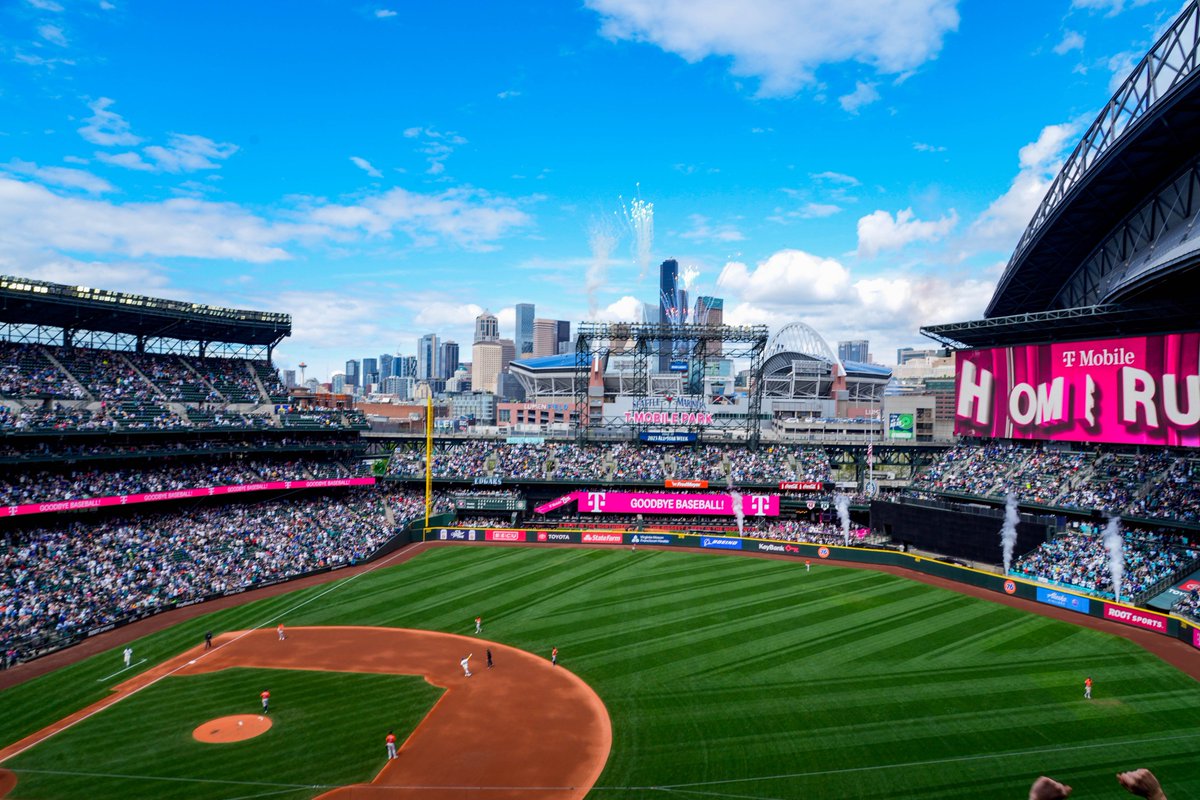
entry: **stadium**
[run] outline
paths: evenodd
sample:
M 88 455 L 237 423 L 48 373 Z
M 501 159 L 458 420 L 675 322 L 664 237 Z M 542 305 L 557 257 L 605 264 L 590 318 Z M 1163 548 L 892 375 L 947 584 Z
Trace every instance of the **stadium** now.
M 513 362 L 528 399 L 563 411 L 562 424 L 536 433 L 436 436 L 430 404 L 423 437 L 375 430 L 362 411 L 282 384 L 272 353 L 293 332 L 289 314 L 218 307 L 14 277 L 0 277 L 0 798 L 298 798 L 736 798 L 1021 796 L 1039 774 L 1053 774 L 1093 797 L 1112 791 L 1112 775 L 1134 764 L 1151 767 L 1172 797 L 1200 797 L 1200 456 L 1200 251 L 1192 232 L 1200 210 L 1200 141 L 1189 134 L 1200 111 L 1200 10 L 1193 1 L 1159 39 L 1081 138 L 1019 241 L 983 318 L 922 329 L 956 355 L 953 440 L 872 439 L 870 419 L 887 419 L 891 370 L 838 358 L 818 332 L 800 320 L 770 334 L 761 326 L 584 323 L 572 353 Z M 735 357 L 748 366 L 743 376 L 717 362 Z

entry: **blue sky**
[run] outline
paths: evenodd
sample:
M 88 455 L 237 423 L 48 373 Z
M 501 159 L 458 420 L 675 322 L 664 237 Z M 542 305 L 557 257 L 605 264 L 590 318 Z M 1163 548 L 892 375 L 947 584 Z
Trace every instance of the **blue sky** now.
M 474 315 L 488 307 L 511 336 L 513 304 L 533 301 L 539 317 L 629 319 L 637 300 L 655 300 L 654 266 L 665 257 L 678 258 L 697 292 L 725 297 L 728 322 L 809 322 L 829 339 L 870 338 L 877 360 L 889 362 L 897 346 L 923 344 L 919 325 L 980 316 L 1006 258 L 1064 156 L 1131 68 L 1180 9 L 1179 0 L 838 0 L 586 0 L 581 3 L 146 2 L 135 0 L 0 0 L 0 273 L 293 314 L 294 335 L 276 351 L 282 367 L 307 360 L 310 376 L 326 377 L 348 358 L 415 350 L 417 336 L 432 330 L 467 345 Z M 638 197 L 653 205 L 653 240 L 642 259 L 621 207 Z

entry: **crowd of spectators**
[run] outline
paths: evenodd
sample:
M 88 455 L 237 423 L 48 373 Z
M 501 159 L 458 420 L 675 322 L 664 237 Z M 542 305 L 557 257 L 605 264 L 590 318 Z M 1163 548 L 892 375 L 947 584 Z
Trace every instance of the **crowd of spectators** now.
M 81 399 L 86 397 L 84 390 L 74 382 L 66 380 L 62 372 L 34 347 L 0 339 L 0 395 L 10 397 L 51 397 L 71 399 Z
M 830 475 L 829 459 L 822 449 L 777 445 L 756 450 L 708 445 L 695 448 L 664 449 L 627 443 L 607 444 L 585 444 L 557 442 L 542 444 L 512 444 L 481 440 L 434 445 L 434 477 L 466 479 L 484 476 L 513 480 L 549 480 L 659 483 L 669 478 L 706 480 L 716 484 L 771 484 L 786 480 L 828 480 Z M 424 450 L 417 446 L 396 448 L 389 462 L 388 471 L 391 475 L 414 477 L 424 474 Z
M 1158 449 L 1140 453 L 1127 453 L 1103 449 L 1073 450 L 1007 442 L 961 442 L 941 454 L 937 461 L 919 475 L 910 492 L 919 496 L 952 493 L 998 498 L 1014 493 L 1020 501 L 1132 517 L 1189 521 L 1200 521 L 1200 463 L 1177 451 Z
M 30 657 L 38 648 L 65 642 L 90 630 L 178 603 L 236 590 L 320 568 L 352 563 L 366 558 L 393 535 L 378 494 L 368 489 L 336 494 L 309 495 L 253 504 L 217 506 L 164 514 L 143 514 L 97 521 L 75 521 L 10 534 L 14 539 L 0 548 L 0 651 L 11 661 Z
M 1075 526 L 1019 558 L 1013 566 L 1013 572 L 1040 581 L 1046 581 L 1105 597 L 1115 597 L 1110 565 L 1110 558 L 1100 528 L 1083 523 Z M 1172 532 L 1132 530 L 1122 531 L 1123 572 L 1120 599 L 1131 600 L 1200 558 L 1200 549 L 1189 543 L 1185 535 Z
M 80 468 L 65 470 L 26 470 L 0 475 L 0 502 L 1 506 L 51 502 L 215 486 L 247 484 L 278 480 L 299 480 L 349 477 L 349 471 L 336 461 L 311 458 L 273 459 L 258 458 L 239 460 L 189 460 L 167 465 L 118 469 Z

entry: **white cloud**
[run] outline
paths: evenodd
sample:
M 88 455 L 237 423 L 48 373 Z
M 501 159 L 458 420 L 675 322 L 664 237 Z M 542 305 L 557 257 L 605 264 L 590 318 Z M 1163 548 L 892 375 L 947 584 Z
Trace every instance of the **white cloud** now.
M 381 194 L 369 196 L 352 205 L 319 205 L 310 210 L 311 221 L 336 229 L 360 230 L 371 236 L 390 237 L 396 230 L 405 233 L 418 245 L 430 245 L 443 241 L 478 250 L 491 249 L 493 242 L 514 230 L 527 227 L 532 223 L 531 218 L 511 201 L 492 197 L 484 192 L 467 188 L 458 188 L 431 195 L 419 194 L 400 188 L 394 188 Z
M 34 178 L 43 183 L 70 189 L 77 189 L 94 194 L 113 192 L 113 186 L 103 179 L 84 170 L 63 167 L 39 166 L 35 163 L 14 159 L 5 165 L 0 165 L 0 169 Z
M 938 146 L 922 142 L 914 142 L 913 149 L 919 152 L 926 152 L 937 153 L 944 152 L 948 149 L 944 146 Z
M 959 21 L 955 0 L 893 0 L 884 14 L 875 0 L 749 0 L 739 3 L 715 0 L 586 0 L 586 4 L 602 16 L 601 34 L 611 39 L 648 42 L 693 62 L 712 56 L 732 58 L 731 71 L 736 76 L 753 76 L 761 79 L 760 95 L 787 95 L 815 82 L 815 72 L 821 65 L 848 62 L 863 63 L 886 75 L 910 72 L 938 55 L 946 34 L 957 29 Z
M 692 227 L 678 236 L 683 239 L 722 242 L 733 242 L 745 240 L 745 236 L 735 228 L 729 225 L 711 226 L 707 217 L 699 214 L 693 214 L 688 217 Z
M 1062 39 L 1053 49 L 1054 53 L 1061 55 L 1065 54 L 1073 50 L 1080 50 L 1084 47 L 1085 41 L 1085 37 L 1077 31 L 1066 30 Z
M 878 210 L 859 219 L 857 225 L 859 257 L 872 258 L 882 250 L 898 249 L 915 242 L 936 240 L 946 236 L 958 223 L 957 213 L 953 210 L 946 216 L 936 220 L 924 221 L 915 218 L 912 208 L 897 212 L 894 218 L 888 211 Z
M 1041 131 L 1036 140 L 1022 147 L 1019 152 L 1019 171 L 1005 193 L 992 202 L 970 227 L 971 249 L 1009 249 L 1014 247 L 1062 165 L 1067 149 L 1074 143 L 1083 122 L 1077 121 L 1046 126 Z
M 155 257 L 191 257 L 263 263 L 290 257 L 281 245 L 300 231 L 293 226 L 276 225 L 235 205 L 176 198 L 162 202 L 117 204 L 99 200 L 57 195 L 39 184 L 0 177 L 0 251 L 6 248 L 140 258 Z
M 613 302 L 603 309 L 598 318 L 608 321 L 623 322 L 641 322 L 643 302 L 637 298 L 626 294 L 618 300 Z
M 374 13 L 375 17 L 381 19 L 391 18 L 397 16 L 398 12 L 390 9 L 377 9 Z
M 414 322 L 419 325 L 436 329 L 458 326 L 473 325 L 475 317 L 483 313 L 484 309 L 479 305 L 472 303 L 458 303 L 446 301 L 422 299 L 410 306 L 420 308 L 414 318 Z M 468 350 L 471 342 L 467 342 Z
M 65 47 L 69 45 L 61 27 L 49 24 L 45 24 L 38 27 L 38 33 L 44 40 L 61 47 Z
M 143 153 L 155 163 L 155 170 L 171 173 L 181 173 L 219 168 L 216 161 L 225 160 L 237 152 L 238 146 L 228 143 L 219 143 L 202 136 L 185 134 L 170 134 L 167 146 L 154 145 L 143 148 Z
M 816 303 L 833 301 L 844 298 L 849 285 L 849 271 L 834 259 L 823 258 L 798 250 L 783 250 L 776 253 L 752 270 L 740 262 L 728 262 L 718 276 L 717 287 L 734 293 L 745 301 L 772 304 L 789 302 Z
M 434 175 L 442 174 L 445 169 L 445 161 L 453 152 L 455 147 L 468 143 L 465 138 L 453 131 L 442 132 L 432 128 L 424 127 L 410 127 L 402 133 L 407 138 L 415 138 L 421 141 L 418 151 L 426 155 L 429 166 L 427 173 Z
M 1113 95 L 1126 80 L 1144 56 L 1144 50 L 1128 50 L 1116 54 L 1108 58 L 1106 65 L 1111 73 L 1107 89 Z
M 856 187 L 861 185 L 861 181 L 853 176 L 846 174 L 833 171 L 826 171 L 813 174 L 809 177 L 817 181 L 843 185 L 849 187 Z
M 831 216 L 841 211 L 839 206 L 832 204 L 826 204 L 814 202 L 809 202 L 802 207 L 799 212 L 799 216 L 804 219 L 821 218 Z
M 133 134 L 127 121 L 115 112 L 107 110 L 116 102 L 106 97 L 102 97 L 88 105 L 94 113 L 78 131 L 84 139 L 94 144 L 105 147 L 136 145 L 142 140 Z
M 125 152 L 116 154 L 112 154 L 104 152 L 97 152 L 96 155 L 97 160 L 110 165 L 141 171 L 154 171 L 154 166 L 143 160 L 141 156 L 135 152 Z
M 858 81 L 854 92 L 839 97 L 839 103 L 846 112 L 853 114 L 857 114 L 860 108 L 878 101 L 881 97 L 876 88 L 876 84 Z
M 836 260 L 794 250 L 776 252 L 753 268 L 738 262 L 727 263 L 717 284 L 727 295 L 725 321 L 729 324 L 769 324 L 774 330 L 796 320 L 809 323 L 831 343 L 848 338 L 870 338 L 874 354 L 883 361 L 898 348 L 921 340 L 916 330 L 923 325 L 979 317 L 994 289 L 996 270 L 989 270 L 986 277 L 927 276 L 900 271 L 884 272 L 860 278 Z
M 116 6 L 112 3 L 107 0 L 100 0 L 99 7 L 103 10 L 108 11 L 115 10 Z
M 370 176 L 376 178 L 382 178 L 382 173 L 367 160 L 358 156 L 351 156 L 350 159 L 353 164 L 365 172 Z
M 500 99 L 507 99 L 521 96 L 521 92 L 517 90 L 506 90 L 498 93 L 497 96 Z
M 1075 9 L 1082 9 L 1107 12 L 1107 16 L 1114 16 L 1121 13 L 1126 8 L 1126 0 L 1072 0 L 1071 7 Z M 1133 0 L 1127 4 L 1132 8 L 1146 5 L 1155 0 Z
M 27 0 L 29 5 L 40 10 L 55 12 L 62 12 L 64 9 L 62 5 L 52 0 Z

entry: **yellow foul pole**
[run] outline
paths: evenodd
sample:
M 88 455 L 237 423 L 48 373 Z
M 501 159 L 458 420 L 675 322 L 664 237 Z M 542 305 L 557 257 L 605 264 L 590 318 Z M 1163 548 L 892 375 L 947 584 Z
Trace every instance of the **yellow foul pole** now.
M 433 428 L 433 411 L 432 394 L 427 399 L 425 426 L 425 529 L 428 529 L 432 506 Z

